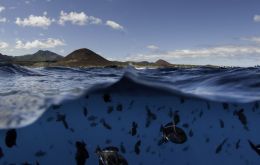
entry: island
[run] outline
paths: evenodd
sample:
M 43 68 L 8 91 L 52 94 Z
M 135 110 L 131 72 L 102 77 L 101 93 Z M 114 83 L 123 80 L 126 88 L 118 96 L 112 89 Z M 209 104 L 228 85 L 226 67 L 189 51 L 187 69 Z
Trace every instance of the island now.
M 189 65 L 173 64 L 166 61 L 162 59 L 158 59 L 158 60 L 154 62 L 142 61 L 137 62 L 135 61 L 111 61 L 105 58 L 91 50 L 86 48 L 82 48 L 72 52 L 65 57 L 53 52 L 46 50 L 40 50 L 33 54 L 29 54 L 20 56 L 16 56 L 4 55 L 0 53 L 0 63 L 9 63 L 23 66 L 32 67 L 54 67 L 58 66 L 63 67 L 114 67 L 112 68 L 121 67 L 126 67 L 130 65 L 139 68 L 160 68 L 183 67 L 197 67 L 194 65 Z M 214 67 L 213 65 L 209 67 Z

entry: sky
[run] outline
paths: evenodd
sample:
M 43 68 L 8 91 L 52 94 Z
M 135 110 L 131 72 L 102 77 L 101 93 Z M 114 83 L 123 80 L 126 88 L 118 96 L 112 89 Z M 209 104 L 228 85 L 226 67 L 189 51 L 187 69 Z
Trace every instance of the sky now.
M 49 50 L 64 56 L 79 48 L 87 48 L 96 52 L 109 60 L 136 61 L 155 61 L 159 59 L 163 59 L 176 64 L 199 64 L 203 65 L 210 64 L 214 65 L 243 66 L 251 66 L 260 65 L 260 0 L 0 0 L 0 53 L 15 56 L 34 53 L 39 50 Z

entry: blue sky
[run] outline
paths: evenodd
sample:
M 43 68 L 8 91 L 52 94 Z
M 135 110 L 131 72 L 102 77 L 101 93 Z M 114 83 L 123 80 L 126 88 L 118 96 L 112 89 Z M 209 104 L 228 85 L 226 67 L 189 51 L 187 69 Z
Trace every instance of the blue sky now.
M 164 59 L 173 63 L 194 64 L 232 65 L 247 66 L 252 66 L 260 64 L 260 0 L 72 0 L 0 0 L 0 53 L 10 55 L 20 55 L 33 53 L 40 49 L 53 51 L 64 56 L 76 49 L 84 47 L 88 48 L 111 60 L 142 60 L 155 61 L 158 59 Z

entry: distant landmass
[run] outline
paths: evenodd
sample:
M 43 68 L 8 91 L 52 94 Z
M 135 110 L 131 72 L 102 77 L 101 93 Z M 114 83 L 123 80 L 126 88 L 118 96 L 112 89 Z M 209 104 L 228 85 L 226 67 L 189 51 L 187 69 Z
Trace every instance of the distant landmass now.
M 31 54 L 20 56 L 9 56 L 0 54 L 0 63 L 11 63 L 26 66 L 36 67 L 53 66 L 79 67 L 126 67 L 124 66 L 132 65 L 138 67 L 170 67 L 179 66 L 181 65 L 178 65 L 172 64 L 164 60 L 160 59 L 155 62 L 142 61 L 138 62 L 132 61 L 128 61 L 124 62 L 120 61 L 110 61 L 98 54 L 86 48 L 82 48 L 74 51 L 68 55 L 64 57 L 53 52 L 46 50 L 47 51 L 40 50 L 33 54 Z M 183 65 L 181 66 L 186 66 L 187 65 Z M 191 66 L 193 65 L 188 65 Z
M 108 66 L 113 65 L 113 62 L 110 61 L 106 59 L 94 52 L 88 49 L 84 48 L 83 49 L 79 49 L 74 51 L 62 59 L 57 62 L 57 65 L 74 67 L 81 66 Z
M 0 52 L 0 61 L 8 62 L 12 61 L 12 57 L 4 55 L 3 56 Z

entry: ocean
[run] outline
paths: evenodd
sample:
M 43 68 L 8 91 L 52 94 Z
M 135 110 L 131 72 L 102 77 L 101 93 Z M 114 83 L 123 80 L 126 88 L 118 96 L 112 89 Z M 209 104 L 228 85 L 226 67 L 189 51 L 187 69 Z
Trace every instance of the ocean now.
M 260 67 L 243 68 L 239 67 L 224 67 L 220 68 L 206 67 L 180 68 L 136 68 L 132 67 L 124 68 L 84 68 L 52 67 L 30 68 L 9 64 L 0 64 L 0 158 L 0 164 L 20 164 L 24 163 L 35 164 L 91 164 L 105 163 L 113 160 L 120 164 L 146 165 L 150 164 L 208 165 L 231 164 L 242 165 L 247 164 L 258 165 L 260 161 L 259 137 L 260 115 L 259 103 L 260 99 Z M 111 153 L 110 157 L 103 154 Z

